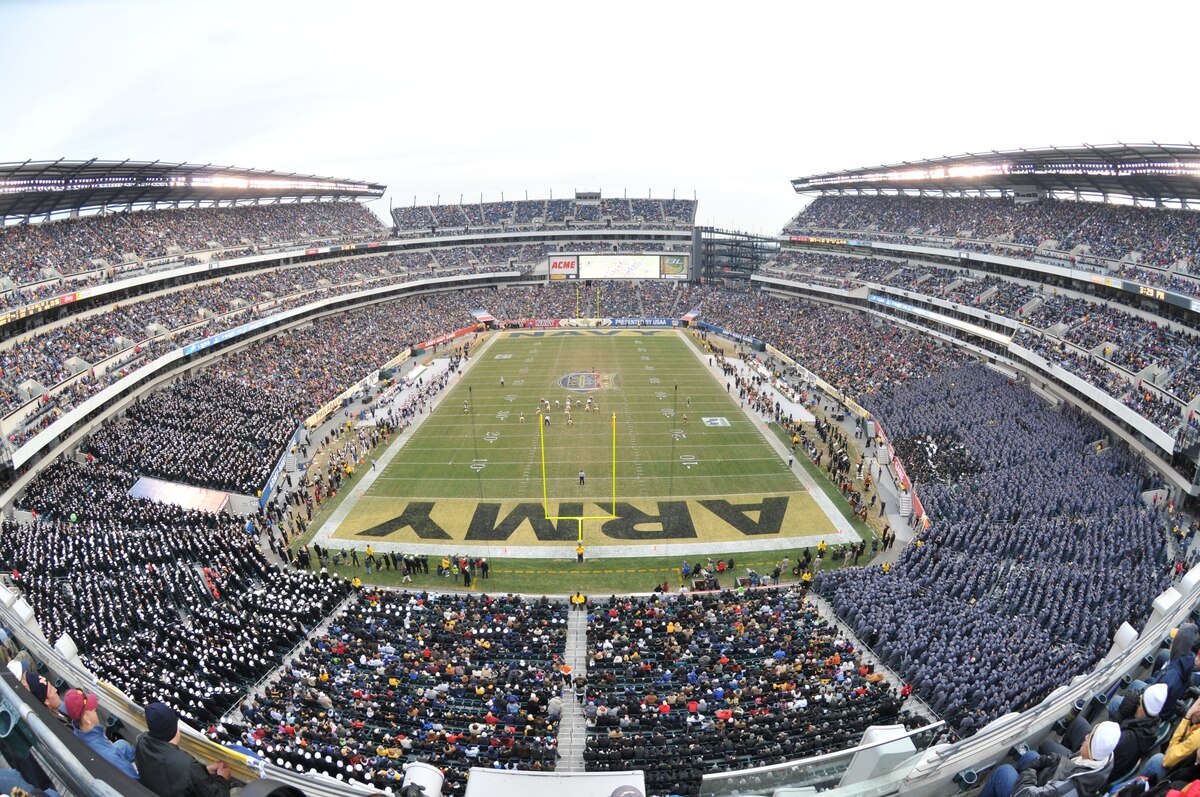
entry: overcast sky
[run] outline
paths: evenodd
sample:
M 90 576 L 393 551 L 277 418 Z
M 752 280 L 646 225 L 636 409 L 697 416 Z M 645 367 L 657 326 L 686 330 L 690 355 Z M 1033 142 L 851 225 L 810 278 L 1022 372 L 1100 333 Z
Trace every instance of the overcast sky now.
M 0 0 L 0 161 L 101 158 L 212 163 L 382 181 L 395 204 L 506 198 L 566 196 L 575 190 L 600 190 L 607 196 L 698 197 L 698 222 L 753 232 L 776 233 L 802 204 L 788 180 L 805 174 L 980 150 L 1117 142 L 1200 143 L 1200 81 L 1194 49 L 1200 22 L 1200 3 L 915 3 L 517 2 L 215 2 L 89 2 Z M 388 198 L 372 205 L 386 216 Z

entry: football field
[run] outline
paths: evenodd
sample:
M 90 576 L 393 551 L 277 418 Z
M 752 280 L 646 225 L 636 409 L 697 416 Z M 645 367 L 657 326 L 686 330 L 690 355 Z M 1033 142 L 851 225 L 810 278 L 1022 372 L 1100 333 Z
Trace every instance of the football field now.
M 730 390 L 682 334 L 671 330 L 603 330 L 528 331 L 505 333 L 476 352 L 467 370 L 361 493 L 330 535 L 334 540 L 405 545 L 456 542 L 468 546 L 573 546 L 582 534 L 585 546 L 654 546 L 675 543 L 737 543 L 753 549 L 770 540 L 828 535 L 836 530 L 788 466 L 740 408 L 736 389 Z

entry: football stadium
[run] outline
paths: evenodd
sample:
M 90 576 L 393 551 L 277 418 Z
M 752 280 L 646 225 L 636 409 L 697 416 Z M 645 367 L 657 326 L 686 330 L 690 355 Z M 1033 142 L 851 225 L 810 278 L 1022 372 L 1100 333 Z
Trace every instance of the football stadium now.
M 80 795 L 147 795 L 172 754 L 190 754 L 215 794 L 401 794 L 888 795 L 1006 794 L 1067 783 L 1079 794 L 1191 778 L 1200 588 L 1194 514 L 1200 456 L 1200 276 L 1200 152 L 1194 146 L 1114 145 L 982 153 L 793 178 L 794 191 L 813 200 L 771 236 L 698 225 L 698 199 L 575 196 L 393 207 L 389 226 L 364 205 L 386 190 L 372 181 L 159 162 L 28 162 L 0 165 L 4 438 L 1 616 L 5 628 L 0 751 L 22 788 Z

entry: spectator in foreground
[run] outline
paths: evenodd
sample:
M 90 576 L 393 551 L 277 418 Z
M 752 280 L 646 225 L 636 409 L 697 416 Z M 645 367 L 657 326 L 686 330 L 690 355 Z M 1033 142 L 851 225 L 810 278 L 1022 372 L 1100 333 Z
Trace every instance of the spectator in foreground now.
M 60 719 L 62 719 L 60 711 L 62 703 L 55 687 L 23 661 L 19 659 L 15 659 L 8 665 L 10 670 L 39 702 L 43 704 Z
M 230 767 L 224 762 L 214 762 L 204 766 L 177 747 L 180 736 L 178 717 L 175 711 L 164 703 L 149 703 L 145 708 L 147 732 L 138 738 L 136 750 L 136 762 L 144 784 L 160 797 L 230 797 Z
M 1113 753 L 1120 741 L 1121 731 L 1116 722 L 1107 721 L 1100 724 L 1084 739 L 1078 754 L 1070 758 L 1056 753 L 1040 754 L 1034 750 L 1026 752 L 1016 767 L 1006 763 L 998 766 L 984 785 L 979 797 L 1090 797 L 1104 793 L 1107 781 L 1112 771 Z
M 98 715 L 98 696 L 93 693 L 86 693 L 78 689 L 71 689 L 66 693 L 64 701 L 66 714 L 72 723 L 74 734 L 99 756 L 106 760 L 132 779 L 139 780 L 138 773 L 134 767 L 135 753 L 133 747 L 123 739 L 113 742 L 107 739 Z
M 1197 753 L 1200 749 L 1200 698 L 1191 705 L 1177 725 L 1163 753 L 1157 753 L 1148 760 L 1142 770 L 1142 775 L 1153 778 L 1156 784 L 1168 780 L 1172 783 L 1188 783 L 1200 777 L 1200 764 L 1197 760 Z
M 1134 680 L 1130 686 L 1130 693 L 1135 693 L 1153 684 L 1165 684 L 1168 690 L 1164 703 L 1170 714 L 1174 709 L 1177 702 L 1182 699 L 1191 683 L 1193 674 L 1200 659 L 1200 653 L 1196 649 L 1197 642 L 1200 637 L 1200 631 L 1194 623 L 1184 623 L 1175 633 L 1170 649 L 1168 662 L 1152 676 L 1149 682 Z M 1111 700 L 1108 708 L 1111 716 L 1120 715 L 1125 696 L 1117 695 Z
M 1158 683 L 1131 694 L 1131 699 L 1123 701 L 1120 713 L 1114 710 L 1109 712 L 1109 718 L 1121 727 L 1120 741 L 1113 754 L 1113 773 L 1121 778 L 1134 769 L 1144 756 L 1152 750 L 1158 740 L 1160 717 L 1167 700 L 1168 688 L 1166 684 Z M 1080 714 L 1068 727 L 1061 744 L 1050 741 L 1043 742 L 1039 749 L 1040 753 L 1057 753 L 1068 756 L 1074 755 L 1093 726 Z

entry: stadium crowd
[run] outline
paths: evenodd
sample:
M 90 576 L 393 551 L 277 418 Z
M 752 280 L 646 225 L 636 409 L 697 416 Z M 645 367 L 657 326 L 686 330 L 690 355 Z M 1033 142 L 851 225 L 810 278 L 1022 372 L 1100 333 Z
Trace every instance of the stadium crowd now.
M 1119 260 L 1136 251 L 1142 264 L 1168 268 L 1183 260 L 1189 270 L 1200 265 L 1200 215 L 1190 211 L 1125 206 L 1105 203 L 1049 200 L 1023 205 L 999 198 L 953 198 L 901 196 L 843 197 L 823 196 L 815 200 L 789 223 L 784 232 L 791 234 L 811 229 L 833 229 L 845 231 L 873 231 L 944 238 L 989 239 L 1035 248 L 1054 242 L 1050 249 L 1070 254 L 1077 246 L 1086 246 L 1092 255 Z
M 971 452 L 974 468 L 941 468 L 946 481 L 922 484 L 921 497 L 932 523 L 886 573 L 877 566 L 818 575 L 814 585 L 858 635 L 963 736 L 1001 714 L 1031 706 L 1072 675 L 1086 670 L 1106 652 L 1116 627 L 1125 619 L 1138 626 L 1173 572 L 1166 544 L 1167 514 L 1143 504 L 1140 493 L 1154 482 L 1126 448 L 1095 446 L 1106 435 L 1096 424 L 1070 411 L 1052 412 L 1031 393 L 980 364 L 944 370 L 883 395 L 867 396 L 863 401 L 896 439 L 951 433 Z M 1113 562 L 1121 562 L 1121 578 L 1113 578 Z
M 770 342 L 807 369 L 818 374 L 851 398 L 860 397 L 920 378 L 950 362 L 963 362 L 964 356 L 948 346 L 933 341 L 928 336 L 874 319 L 821 305 L 808 305 L 766 294 L 730 291 L 704 286 L 692 286 L 681 300 L 681 307 L 686 305 L 702 310 L 699 320 L 732 330 L 752 330 L 755 337 Z M 822 345 L 813 347 L 811 341 L 822 341 Z
M 292 434 L 303 419 L 301 412 L 303 405 L 298 397 L 268 392 L 250 383 L 199 373 L 187 377 L 134 403 L 121 419 L 94 432 L 83 447 L 84 453 L 111 465 L 161 479 L 252 495 L 261 489 Z
M 545 229 L 546 225 L 561 225 L 569 223 L 573 227 L 605 226 L 609 224 L 645 228 L 664 228 L 674 224 L 690 226 L 695 219 L 696 202 L 691 200 L 623 199 L 606 198 L 599 201 L 555 200 L 521 200 L 506 202 L 436 205 L 417 205 L 392 209 L 392 215 L 397 235 L 429 234 L 434 231 L 455 233 L 472 230 L 522 228 Z
M 65 632 L 75 641 L 87 666 L 142 704 L 160 700 L 169 703 L 198 728 L 207 726 L 232 707 L 246 690 L 273 669 L 349 592 L 349 583 L 317 574 L 276 568 L 259 553 L 255 538 L 245 532 L 243 520 L 223 513 L 204 512 L 128 496 L 137 475 L 103 463 L 61 460 L 38 475 L 16 506 L 35 515 L 31 522 L 5 521 L 0 529 L 0 558 L 30 603 L 47 638 L 55 641 Z
M 129 270 L 119 269 L 119 265 L 247 244 L 262 246 L 384 233 L 377 216 L 359 203 L 312 202 L 230 208 L 196 208 L 113 213 L 34 224 L 11 225 L 0 228 L 0 272 L 9 280 L 11 293 L 0 298 L 4 305 L 15 306 L 47 295 L 113 281 L 129 275 Z M 66 282 L 61 278 L 81 275 Z
M 1189 331 L 1104 303 L 991 276 L 980 278 L 963 271 L 937 268 L 913 269 L 891 261 L 791 250 L 785 250 L 769 270 L 772 275 L 814 281 L 835 287 L 850 288 L 864 281 L 910 290 L 963 303 L 1017 320 L 1028 327 L 1049 332 L 1054 337 L 1037 336 L 1025 327 L 1017 331 L 1017 343 L 1036 343 L 1037 351 L 1118 398 L 1168 432 L 1178 424 L 1182 406 L 1200 394 L 1200 348 L 1197 337 Z M 1151 366 L 1163 375 L 1152 374 L 1156 385 L 1169 395 L 1145 398 L 1146 393 L 1129 393 L 1122 379 L 1089 358 L 1063 345 L 1058 338 L 1087 351 L 1098 350 L 1105 359 L 1136 376 Z
M 509 596 L 381 592 L 367 592 L 331 621 L 327 632 L 311 640 L 304 652 L 241 709 L 244 727 L 226 729 L 239 732 L 241 744 L 283 766 L 368 783 L 380 788 L 398 785 L 406 761 L 419 760 L 438 766 L 446 776 L 445 793 L 460 796 L 465 790 L 466 770 L 474 766 L 551 772 L 556 766 L 558 713 L 552 716 L 552 702 L 561 690 L 559 667 L 565 649 L 567 604 Z
M 588 606 L 588 665 L 584 711 L 589 733 L 583 759 L 589 771 L 643 769 L 649 794 L 698 795 L 703 773 L 767 765 L 852 747 L 868 725 L 897 720 L 902 700 L 882 676 L 863 662 L 854 646 L 822 619 L 800 590 L 761 590 L 742 594 L 714 593 L 644 598 L 614 596 Z

